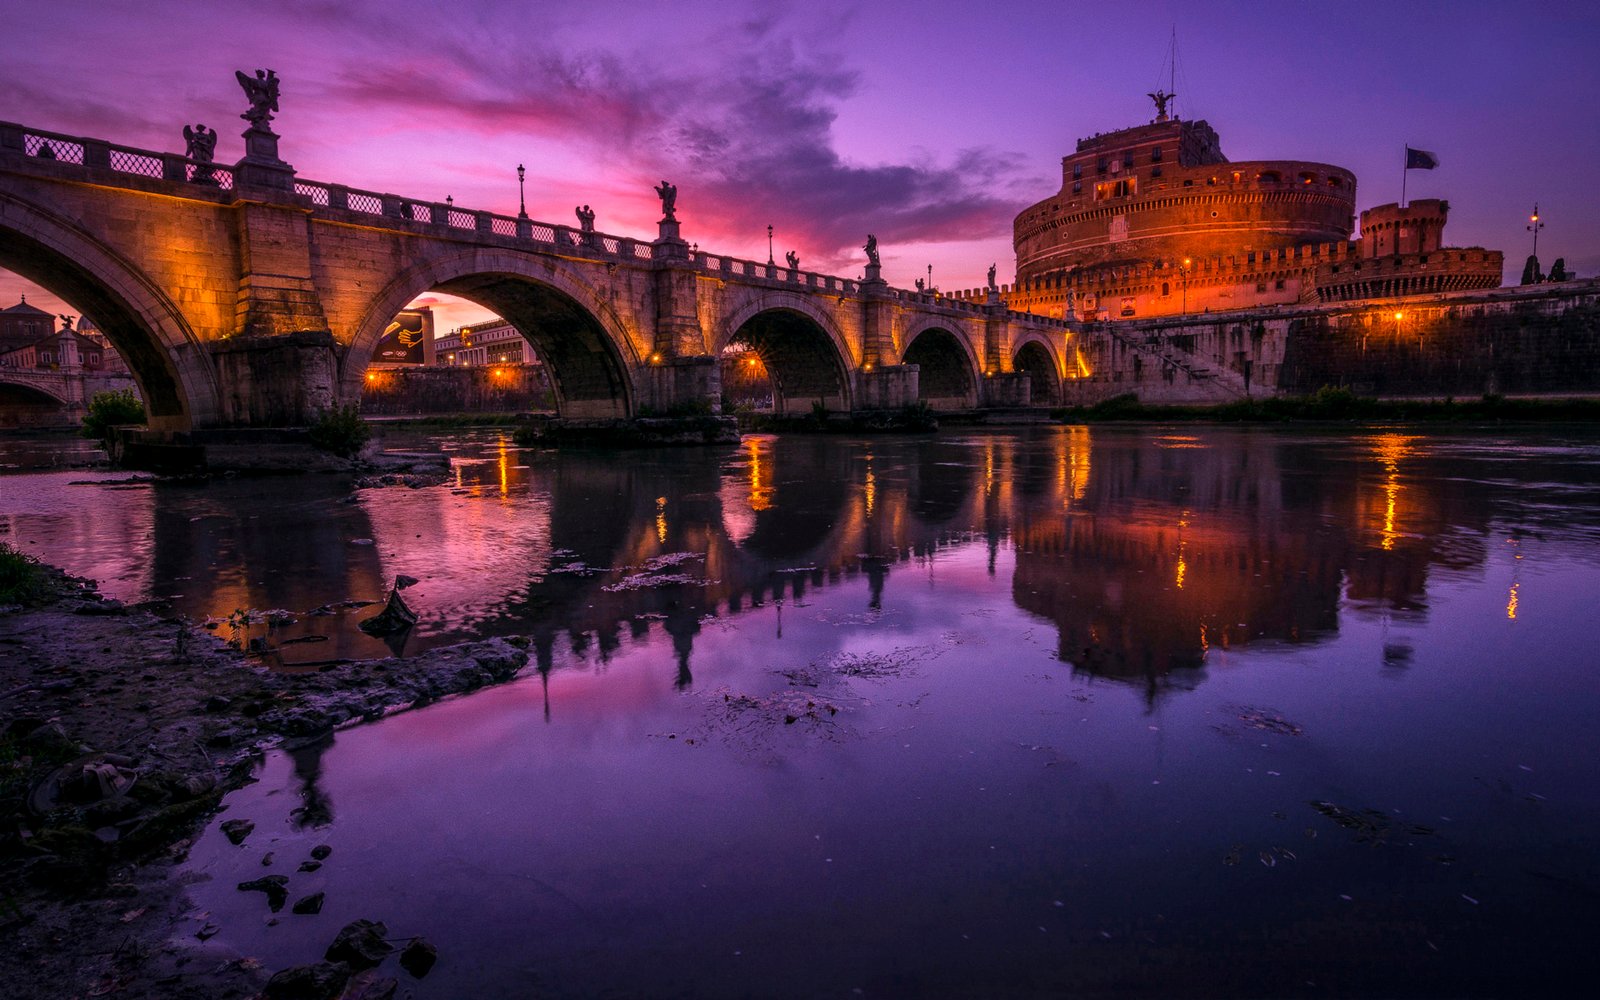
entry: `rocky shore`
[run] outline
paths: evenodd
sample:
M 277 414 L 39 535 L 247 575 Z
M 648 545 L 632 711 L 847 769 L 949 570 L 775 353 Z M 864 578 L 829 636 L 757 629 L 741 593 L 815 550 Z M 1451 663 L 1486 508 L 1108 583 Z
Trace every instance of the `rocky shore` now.
M 393 981 L 348 974 L 361 968 L 331 960 L 317 987 L 308 975 L 282 977 L 267 990 L 274 969 L 252 959 L 217 961 L 177 940 L 193 930 L 176 867 L 226 792 L 249 780 L 252 760 L 264 750 L 286 742 L 320 738 L 335 729 L 513 678 L 528 660 L 516 641 L 492 640 L 436 649 L 414 657 L 345 663 L 299 674 L 270 672 L 202 628 L 101 597 L 90 584 L 41 565 L 35 597 L 0 609 L 0 981 L 5 995 L 20 998 L 206 998 L 335 995 L 311 992 L 335 981 L 347 997 L 395 995 Z

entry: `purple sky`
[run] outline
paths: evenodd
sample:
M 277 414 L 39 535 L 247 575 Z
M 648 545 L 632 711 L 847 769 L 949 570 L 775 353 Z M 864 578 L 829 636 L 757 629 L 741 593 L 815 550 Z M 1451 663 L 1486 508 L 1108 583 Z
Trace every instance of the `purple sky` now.
M 765 260 L 767 224 L 775 226 L 775 255 L 797 249 L 806 268 L 857 276 L 866 232 L 879 236 L 886 278 L 904 287 L 928 272 L 944 288 L 976 287 L 993 260 L 1004 283 L 1015 273 L 1009 233 L 1015 212 L 1059 189 L 1061 158 L 1079 137 L 1148 121 L 1174 27 L 1179 49 L 1177 113 L 1211 121 L 1230 159 L 1308 159 L 1342 165 L 1358 174 L 1357 209 L 1398 199 L 1404 143 L 1438 153 L 1440 169 L 1410 174 L 1408 196 L 1450 199 L 1449 244 L 1503 249 L 1513 279 L 1529 249 L 1526 217 L 1537 199 L 1547 226 L 1539 241 L 1546 267 L 1558 255 L 1585 277 L 1600 273 L 1600 8 L 1591 3 L 1164 3 L 862 3 L 438 2 L 0 0 L 0 119 L 147 148 L 182 151 L 181 125 L 200 121 L 220 130 L 219 161 L 241 157 L 244 99 L 232 71 L 273 67 L 282 81 L 281 153 L 305 178 L 515 213 L 517 162 L 528 165 L 528 212 L 539 220 L 573 223 L 573 205 L 591 204 L 603 231 L 649 237 L 660 209 L 651 186 L 664 177 L 678 184 L 683 236 L 708 250 Z M 28 285 L 0 271 L 0 303 L 11 304 Z M 34 289 L 29 299 L 56 311 L 53 301 Z

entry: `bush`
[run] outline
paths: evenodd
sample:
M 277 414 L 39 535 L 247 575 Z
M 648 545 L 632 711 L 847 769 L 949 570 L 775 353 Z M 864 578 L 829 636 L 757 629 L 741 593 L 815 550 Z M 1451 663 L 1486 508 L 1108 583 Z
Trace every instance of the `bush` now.
M 43 592 L 43 578 L 38 561 L 5 543 L 0 543 L 0 604 L 12 604 L 25 602 L 34 599 Z
M 353 404 L 346 406 L 339 406 L 323 412 L 311 427 L 309 434 L 312 444 L 319 449 L 345 458 L 354 457 L 370 439 L 372 432 L 370 426 L 361 418 L 358 405 Z
M 92 397 L 83 420 L 81 432 L 84 437 L 102 441 L 109 441 L 113 426 L 144 423 L 146 418 L 143 403 L 131 388 L 97 393 Z

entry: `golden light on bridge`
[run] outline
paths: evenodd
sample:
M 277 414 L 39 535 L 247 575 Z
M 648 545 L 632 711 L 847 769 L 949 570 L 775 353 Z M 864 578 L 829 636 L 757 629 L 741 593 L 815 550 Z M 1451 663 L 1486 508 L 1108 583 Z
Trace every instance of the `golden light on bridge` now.
M 668 531 L 667 519 L 665 512 L 668 499 L 664 496 L 658 496 L 656 500 L 657 512 L 655 522 L 658 540 L 662 544 L 666 543 Z

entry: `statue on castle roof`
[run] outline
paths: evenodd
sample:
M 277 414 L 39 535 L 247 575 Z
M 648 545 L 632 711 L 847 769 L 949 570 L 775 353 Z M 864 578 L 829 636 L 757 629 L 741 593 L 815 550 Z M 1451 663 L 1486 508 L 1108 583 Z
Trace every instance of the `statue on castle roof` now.
M 1169 120 L 1167 105 L 1176 98 L 1176 93 L 1168 93 L 1158 88 L 1157 92 L 1147 94 L 1155 103 L 1157 111 L 1156 122 L 1163 122 Z
M 239 117 L 251 123 L 253 128 L 270 131 L 269 123 L 273 118 L 272 112 L 278 111 L 279 81 L 274 71 L 257 69 L 253 79 L 243 71 L 236 71 L 236 78 L 243 89 L 251 107 Z
M 868 258 L 869 265 L 876 266 L 880 264 L 880 256 L 876 237 L 872 234 L 868 234 L 866 242 L 863 248 L 865 253 Z
M 73 331 L 76 317 L 68 314 L 59 314 L 59 318 L 61 319 L 63 324 L 62 331 L 64 333 Z
M 676 221 L 675 212 L 675 202 L 678 188 L 664 179 L 660 184 L 654 188 L 661 200 L 663 212 L 663 221 Z
M 993 262 L 989 268 L 987 274 L 987 288 L 990 290 L 997 290 L 996 278 L 997 270 L 997 265 Z

